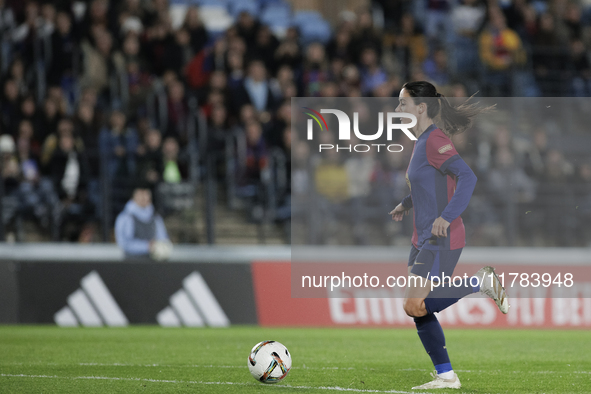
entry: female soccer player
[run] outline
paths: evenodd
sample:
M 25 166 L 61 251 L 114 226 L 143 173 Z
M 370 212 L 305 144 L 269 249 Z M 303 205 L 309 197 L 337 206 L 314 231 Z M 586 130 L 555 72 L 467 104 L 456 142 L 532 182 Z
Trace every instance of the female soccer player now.
M 468 295 L 480 291 L 494 300 L 502 313 L 507 313 L 509 306 L 506 294 L 492 267 L 484 267 L 459 288 L 439 280 L 440 275 L 451 276 L 465 244 L 465 229 L 460 215 L 468 205 L 477 179 L 473 172 L 458 154 L 450 138 L 454 134 L 461 133 L 471 126 L 473 119 L 480 113 L 491 109 L 465 103 L 454 108 L 428 81 L 406 82 L 399 95 L 400 104 L 395 111 L 416 115 L 417 123 L 412 130 L 417 138 L 406 176 L 411 193 L 390 213 L 394 221 L 400 221 L 414 207 L 414 229 L 408 267 L 409 279 L 404 301 L 404 310 L 415 322 L 419 336 L 436 369 L 432 375 L 435 380 L 412 389 L 460 388 L 461 384 L 451 365 L 447 351 L 443 331 L 434 313 L 441 311 Z M 440 114 L 441 129 L 432 121 Z M 431 291 L 432 279 L 436 287 Z

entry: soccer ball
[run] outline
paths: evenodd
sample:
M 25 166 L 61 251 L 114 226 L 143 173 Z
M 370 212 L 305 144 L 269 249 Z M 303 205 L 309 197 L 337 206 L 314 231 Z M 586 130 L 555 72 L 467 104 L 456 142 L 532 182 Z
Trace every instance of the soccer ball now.
M 286 377 L 291 368 L 292 362 L 290 353 L 285 346 L 278 342 L 274 341 L 263 341 L 253 347 L 248 358 L 248 365 L 250 372 L 255 379 L 263 383 L 277 383 Z
M 159 241 L 155 241 L 151 252 L 151 256 L 154 260 L 159 261 L 167 260 L 172 252 L 173 247 L 171 242 L 167 240 L 161 240 Z

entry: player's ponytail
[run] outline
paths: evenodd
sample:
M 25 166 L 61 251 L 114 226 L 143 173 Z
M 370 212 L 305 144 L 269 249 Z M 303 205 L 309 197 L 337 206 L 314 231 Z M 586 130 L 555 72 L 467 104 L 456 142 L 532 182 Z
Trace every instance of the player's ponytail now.
M 428 82 L 424 81 L 407 82 L 403 87 L 413 99 L 416 105 L 423 103 L 427 104 L 427 115 L 434 120 L 439 114 L 443 123 L 441 129 L 450 135 L 459 134 L 471 127 L 474 119 L 481 113 L 489 112 L 494 109 L 494 106 L 486 107 L 481 107 L 476 103 L 467 103 L 473 96 L 469 98 L 463 103 L 457 106 L 451 105 L 445 96 L 437 92 L 435 86 Z

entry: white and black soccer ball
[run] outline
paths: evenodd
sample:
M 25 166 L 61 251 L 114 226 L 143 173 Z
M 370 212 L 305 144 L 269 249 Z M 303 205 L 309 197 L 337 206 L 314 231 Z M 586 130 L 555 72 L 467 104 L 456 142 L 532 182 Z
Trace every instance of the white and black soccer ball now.
M 248 358 L 248 365 L 250 372 L 255 379 L 263 383 L 277 383 L 286 377 L 291 368 L 292 362 L 291 355 L 285 346 L 278 342 L 274 341 L 262 341 L 253 347 Z
M 157 261 L 161 261 L 169 259 L 172 252 L 173 247 L 172 243 L 168 240 L 158 240 L 160 241 L 155 241 L 150 254 L 153 259 Z

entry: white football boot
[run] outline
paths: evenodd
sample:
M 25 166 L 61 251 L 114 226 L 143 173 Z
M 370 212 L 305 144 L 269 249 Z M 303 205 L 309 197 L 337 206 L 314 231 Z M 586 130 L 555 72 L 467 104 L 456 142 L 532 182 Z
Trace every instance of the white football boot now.
M 493 267 L 487 266 L 480 269 L 475 275 L 479 278 L 480 288 L 480 292 L 494 300 L 499 309 L 503 314 L 507 314 L 510 306 L 506 292 L 501 283 Z
M 412 387 L 412 389 L 437 389 L 444 388 L 453 389 L 457 389 L 461 388 L 461 384 L 459 379 L 456 373 L 454 371 L 454 377 L 451 379 L 444 379 L 438 376 L 436 370 L 430 374 L 435 379 L 432 381 L 416 387 Z

